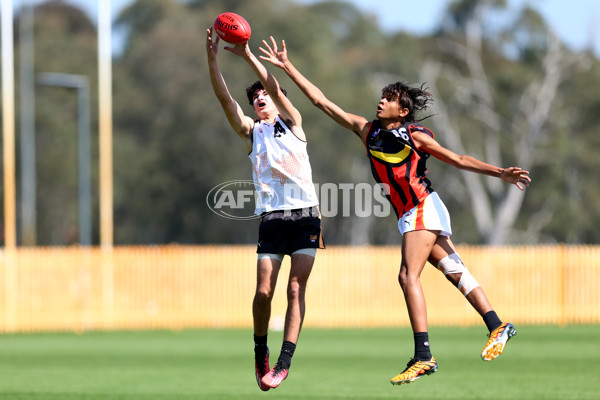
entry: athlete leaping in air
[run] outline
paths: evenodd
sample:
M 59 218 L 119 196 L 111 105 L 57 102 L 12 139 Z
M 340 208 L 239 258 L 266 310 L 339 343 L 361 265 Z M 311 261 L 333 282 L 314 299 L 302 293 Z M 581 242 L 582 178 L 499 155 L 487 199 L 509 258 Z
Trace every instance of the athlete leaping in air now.
M 470 156 L 457 154 L 439 144 L 434 138 L 432 131 L 416 122 L 416 113 L 427 108 L 431 99 L 431 94 L 419 87 L 410 87 L 400 81 L 384 87 L 376 111 L 376 119 L 371 121 L 363 117 L 346 112 L 330 100 L 313 84 L 298 71 L 288 59 L 285 41 L 279 50 L 272 36 L 270 42 L 263 41 L 264 48 L 259 49 L 265 54 L 261 58 L 284 70 L 315 106 L 323 111 L 336 122 L 356 135 L 364 144 L 375 180 L 386 185 L 390 192 L 386 194 L 398 217 L 398 228 L 403 236 L 401 265 L 398 279 L 404 295 L 414 336 L 415 351 L 405 370 L 391 379 L 391 384 L 409 383 L 420 377 L 437 371 L 437 362 L 430 352 L 428 332 L 426 303 L 420 280 L 420 275 L 427 261 L 438 268 L 463 294 L 469 302 L 482 317 L 490 333 L 489 338 L 481 354 L 483 360 L 490 361 L 502 354 L 506 342 L 517 333 L 511 323 L 502 322 L 492 307 L 484 291 L 463 263 L 450 238 L 451 232 L 450 220 L 446 207 L 426 177 L 426 160 L 431 156 L 460 169 L 496 177 L 523 190 L 531 182 L 529 172 L 517 167 L 502 168 L 485 163 Z

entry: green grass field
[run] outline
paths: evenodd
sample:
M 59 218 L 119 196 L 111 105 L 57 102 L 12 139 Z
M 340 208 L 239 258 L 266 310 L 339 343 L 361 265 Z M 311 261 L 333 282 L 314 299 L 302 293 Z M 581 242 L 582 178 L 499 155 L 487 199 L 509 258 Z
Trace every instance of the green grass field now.
M 600 326 L 537 327 L 517 326 L 518 335 L 510 341 L 505 353 L 497 360 L 487 363 L 480 360 L 479 353 L 486 339 L 484 328 L 431 328 L 430 337 L 433 353 L 439 361 L 439 372 L 408 385 L 392 386 L 388 380 L 403 369 L 412 352 L 412 335 L 409 329 L 339 330 L 305 329 L 302 334 L 288 379 L 277 389 L 264 393 L 259 390 L 253 376 L 252 338 L 250 330 L 216 330 L 112 332 L 0 335 L 0 399 L 110 399 L 153 399 L 380 399 L 600 399 Z M 273 363 L 278 355 L 282 333 L 274 332 L 269 337 Z

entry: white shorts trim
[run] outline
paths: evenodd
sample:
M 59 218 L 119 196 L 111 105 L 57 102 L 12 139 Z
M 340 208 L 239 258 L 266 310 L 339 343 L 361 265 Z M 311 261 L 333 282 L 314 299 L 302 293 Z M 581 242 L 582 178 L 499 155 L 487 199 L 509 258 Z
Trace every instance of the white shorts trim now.
M 419 230 L 433 230 L 440 231 L 440 235 L 447 236 L 451 236 L 452 232 L 451 228 L 450 217 L 447 209 L 437 193 L 435 192 L 430 194 L 418 205 L 404 214 L 398 221 L 398 227 L 401 234 L 412 231 Z
M 258 260 L 265 259 L 267 258 L 276 260 L 280 262 L 282 262 L 283 258 L 284 258 L 285 254 L 281 253 L 278 254 L 274 253 L 258 253 L 257 258 Z M 311 256 L 316 259 L 317 248 L 303 248 L 295 251 L 290 255 L 301 254 Z
M 282 253 L 277 254 L 273 253 L 258 253 L 257 258 L 257 260 L 266 259 L 268 259 L 267 258 L 276 260 L 280 262 L 282 262 L 283 258 L 284 258 L 284 254 Z
M 300 249 L 293 252 L 292 251 L 292 255 L 298 254 L 302 254 L 306 255 L 311 256 L 314 258 L 316 258 L 317 248 L 303 248 L 305 249 Z

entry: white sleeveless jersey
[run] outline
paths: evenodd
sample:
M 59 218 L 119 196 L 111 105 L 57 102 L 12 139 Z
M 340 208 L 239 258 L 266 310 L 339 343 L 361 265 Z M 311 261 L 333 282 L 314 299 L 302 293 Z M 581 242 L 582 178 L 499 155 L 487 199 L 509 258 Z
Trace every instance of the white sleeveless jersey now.
M 253 141 L 252 150 L 249 156 L 252 163 L 254 180 L 257 193 L 255 197 L 256 203 L 255 213 L 259 215 L 264 212 L 312 207 L 318 204 L 317 196 L 312 180 L 312 172 L 306 148 L 308 143 L 299 139 L 285 124 L 278 116 L 273 124 L 262 121 L 255 123 L 253 130 Z

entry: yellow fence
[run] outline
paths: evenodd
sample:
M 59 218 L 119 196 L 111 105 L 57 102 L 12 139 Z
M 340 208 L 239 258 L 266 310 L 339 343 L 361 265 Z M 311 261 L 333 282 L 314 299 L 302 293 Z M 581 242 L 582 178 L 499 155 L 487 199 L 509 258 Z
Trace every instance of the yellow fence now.
M 0 253 L 0 332 L 28 331 L 114 329 L 250 327 L 252 323 L 251 305 L 256 279 L 256 258 L 254 246 L 158 246 L 154 247 L 117 247 L 111 250 L 72 248 L 32 248 Z M 501 318 L 523 324 L 600 323 L 600 246 L 481 247 L 459 246 L 458 252 L 483 287 Z M 405 326 L 409 324 L 402 294 L 397 282 L 400 254 L 400 247 L 332 247 L 319 251 L 308 287 L 305 327 L 368 327 Z M 482 324 L 481 320 L 458 291 L 434 268 L 428 265 L 421 277 L 427 300 L 429 321 L 433 325 L 463 325 Z M 290 260 L 286 257 L 279 279 L 272 310 L 272 326 L 282 326 L 286 305 L 285 292 Z

